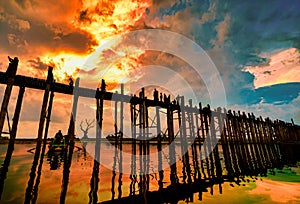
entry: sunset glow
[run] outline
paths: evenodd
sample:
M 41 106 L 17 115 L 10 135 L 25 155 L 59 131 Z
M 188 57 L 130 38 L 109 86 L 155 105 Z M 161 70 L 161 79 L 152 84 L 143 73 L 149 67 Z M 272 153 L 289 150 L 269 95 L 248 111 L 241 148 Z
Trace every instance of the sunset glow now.
M 163 71 L 150 72 L 151 65 L 156 65 L 173 71 L 185 79 L 192 88 L 198 87 L 197 92 L 202 103 L 208 103 L 212 94 L 208 92 L 203 80 L 211 80 L 208 76 L 197 77 L 185 60 L 164 51 L 147 50 L 149 37 L 145 35 L 144 38 L 128 40 L 124 34 L 147 29 L 168 31 L 179 34 L 193 41 L 205 51 L 215 65 L 220 75 L 225 88 L 228 105 L 228 109 L 237 107 L 242 110 L 259 113 L 263 116 L 282 119 L 289 121 L 291 117 L 299 124 L 299 83 L 299 39 L 295 37 L 300 35 L 297 22 L 299 18 L 298 3 L 285 4 L 278 0 L 275 4 L 266 3 L 242 3 L 234 2 L 228 3 L 217 1 L 193 1 L 111 0 L 99 0 L 50 1 L 18 1 L 0 2 L 0 71 L 6 71 L 8 63 L 7 56 L 17 56 L 20 60 L 17 74 L 46 79 L 48 66 L 53 66 L 54 77 L 57 82 L 68 84 L 70 78 L 75 79 L 80 76 L 80 86 L 92 88 L 100 87 L 101 78 L 105 79 L 109 91 L 119 91 L 119 83 L 125 83 L 125 92 L 129 94 L 135 93 L 142 87 L 132 88 L 131 84 L 140 85 L 143 80 L 153 84 L 158 80 L 164 85 L 184 91 L 187 89 L 176 78 L 162 76 Z M 36 107 L 38 115 L 41 101 L 41 93 L 29 90 L 25 94 L 30 105 L 24 105 L 24 109 Z M 155 36 L 163 46 L 180 50 L 184 53 L 186 46 L 183 42 L 170 39 L 164 39 L 159 36 Z M 59 115 L 65 115 L 71 111 L 67 107 L 58 110 L 54 114 L 56 127 L 64 128 L 65 124 L 60 124 Z M 29 112 L 20 119 L 27 123 L 31 123 L 33 119 Z M 59 96 L 57 103 L 61 106 L 68 97 Z M 133 40 L 139 40 L 142 46 L 134 46 Z M 280 10 L 280 15 L 272 15 Z M 13 114 L 13 105 L 9 113 Z M 152 47 L 158 46 L 154 42 Z M 217 93 L 218 89 L 211 91 Z

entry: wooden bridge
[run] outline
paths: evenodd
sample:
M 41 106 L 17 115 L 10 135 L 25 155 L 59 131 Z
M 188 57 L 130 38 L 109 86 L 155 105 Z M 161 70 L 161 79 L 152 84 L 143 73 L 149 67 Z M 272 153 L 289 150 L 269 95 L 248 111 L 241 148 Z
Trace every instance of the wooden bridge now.
M 29 203 L 35 199 L 34 188 L 38 181 L 40 175 L 36 173 L 36 169 L 40 170 L 45 151 L 53 103 L 54 93 L 59 93 L 73 95 L 72 113 L 70 119 L 67 142 L 68 147 L 64 154 L 64 166 L 61 196 L 60 201 L 64 204 L 68 186 L 70 167 L 74 148 L 75 130 L 74 118 L 76 119 L 78 98 L 82 97 L 95 98 L 96 106 L 96 118 L 97 124 L 95 148 L 95 158 L 91 183 L 90 198 L 92 203 L 96 203 L 99 179 L 99 165 L 101 140 L 103 140 L 102 129 L 104 117 L 104 101 L 114 101 L 115 105 L 114 144 L 116 148 L 115 157 L 122 158 L 122 152 L 124 128 L 124 106 L 129 104 L 130 108 L 132 159 L 132 175 L 141 174 L 139 181 L 144 187 L 139 189 L 139 199 L 151 199 L 148 195 L 156 192 L 148 192 L 147 183 L 147 177 L 149 170 L 147 166 L 147 159 L 139 164 L 139 169 L 135 161 L 135 156 L 149 155 L 150 135 L 150 128 L 155 128 L 156 133 L 154 143 L 157 147 L 159 176 L 162 183 L 163 176 L 161 151 L 163 143 L 163 137 L 167 138 L 168 145 L 175 141 L 180 141 L 183 166 L 183 171 L 185 175 L 183 184 L 180 184 L 177 174 L 175 146 L 169 145 L 170 169 L 170 175 L 171 186 L 178 188 L 183 188 L 191 193 L 193 191 L 199 192 L 209 186 L 229 180 L 238 182 L 241 176 L 253 176 L 266 174 L 267 170 L 287 164 L 291 164 L 299 161 L 300 127 L 292 123 L 267 118 L 257 117 L 253 114 L 219 108 L 212 110 L 209 105 L 202 107 L 201 103 L 194 106 L 190 99 L 186 105 L 184 96 L 179 96 L 173 100 L 168 96 L 160 96 L 155 89 L 152 100 L 146 97 L 144 88 L 137 96 L 124 95 L 124 85 L 121 86 L 121 93 L 114 93 L 106 91 L 104 79 L 101 86 L 95 90 L 79 87 L 79 79 L 73 84 L 68 85 L 55 82 L 51 67 L 49 67 L 47 79 L 40 79 L 17 75 L 18 59 L 14 58 L 10 62 L 6 72 L 0 72 L 0 84 L 6 84 L 0 115 L 0 133 L 2 133 L 13 86 L 19 86 L 19 91 L 12 124 L 9 134 L 9 146 L 1 173 L 0 194 L 3 190 L 3 185 L 11 158 L 15 141 L 17 134 L 17 130 L 25 88 L 38 89 L 44 91 L 40 116 L 35 154 L 25 198 L 25 203 Z M 161 183 L 158 191 L 160 198 L 165 202 L 170 202 L 162 195 L 173 192 L 172 188 L 168 190 L 163 188 Z M 119 165 L 119 170 L 122 171 L 122 161 L 114 161 L 114 165 Z M 155 111 L 155 118 L 149 119 L 149 110 Z M 133 195 L 121 199 L 125 204 Z M 161 129 L 165 120 L 167 129 Z M 220 146 L 222 150 L 222 156 L 216 147 Z M 223 165 L 227 173 L 224 175 Z M 145 172 L 145 177 L 140 173 Z

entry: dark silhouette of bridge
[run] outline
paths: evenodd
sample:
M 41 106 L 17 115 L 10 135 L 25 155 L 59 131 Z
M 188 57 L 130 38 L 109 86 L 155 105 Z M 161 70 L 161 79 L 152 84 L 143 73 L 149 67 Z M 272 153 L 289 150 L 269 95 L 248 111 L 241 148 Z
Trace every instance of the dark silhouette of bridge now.
M 9 145 L 1 173 L 0 181 L 0 195 L 2 194 L 4 183 L 14 148 L 18 125 L 25 89 L 38 89 L 44 91 L 38 129 L 35 153 L 25 197 L 25 203 L 36 203 L 37 193 L 46 147 L 55 92 L 74 96 L 67 137 L 67 147 L 61 154 L 63 162 L 63 177 L 61 191 L 60 202 L 64 204 L 68 188 L 70 169 L 75 141 L 75 126 L 74 119 L 76 119 L 78 98 L 83 97 L 94 98 L 96 103 L 96 133 L 94 163 L 89 192 L 90 203 L 98 203 L 97 193 L 99 182 L 99 163 L 101 155 L 100 148 L 102 142 L 105 138 L 101 133 L 104 117 L 104 101 L 114 101 L 115 125 L 114 136 L 110 141 L 115 145 L 113 182 L 117 176 L 115 171 L 117 164 L 120 171 L 118 182 L 118 198 L 115 198 L 114 184 L 112 181 L 112 200 L 102 203 L 175 203 L 181 200 L 193 201 L 193 193 L 199 193 L 199 199 L 202 199 L 202 192 L 206 191 L 214 185 L 219 185 L 220 192 L 222 192 L 222 182 L 233 182 L 238 184 L 247 176 L 266 175 L 268 169 L 279 168 L 286 164 L 292 164 L 299 160 L 300 127 L 292 123 L 266 118 L 258 117 L 253 114 L 219 108 L 212 110 L 209 105 L 203 108 L 201 103 L 194 105 L 190 99 L 186 105 L 184 96 L 179 96 L 172 100 L 170 96 L 158 97 L 159 93 L 155 89 L 152 99 L 146 97 L 143 87 L 137 96 L 124 95 L 124 85 L 121 85 L 121 93 L 114 93 L 106 91 L 105 80 L 97 90 L 79 87 L 79 79 L 73 84 L 64 84 L 55 82 L 51 66 L 46 79 L 41 79 L 17 75 L 18 59 L 14 58 L 10 62 L 6 72 L 0 72 L 0 83 L 6 85 L 0 112 L 0 133 L 2 133 L 7 114 L 7 109 L 10 99 L 13 86 L 19 87 L 19 91 L 12 124 L 9 133 Z M 129 196 L 122 196 L 122 148 L 124 140 L 124 105 L 130 105 L 131 137 L 130 142 L 132 154 L 131 177 L 132 183 Z M 156 144 L 158 155 L 159 178 L 157 191 L 149 191 L 149 153 L 149 144 Z M 164 172 L 162 168 L 162 157 L 161 152 L 163 143 L 169 143 L 170 176 L 171 185 L 166 188 L 163 185 Z M 183 167 L 183 178 L 178 178 L 175 158 L 176 152 L 175 147 L 170 144 L 174 142 L 180 142 Z M 155 139 L 150 141 L 150 127 L 155 129 Z M 140 160 L 138 167 L 135 159 L 146 155 L 145 160 Z M 149 118 L 149 110 L 155 111 L 155 118 Z M 166 122 L 166 130 L 162 129 L 162 121 Z M 136 195 L 136 184 L 140 184 Z

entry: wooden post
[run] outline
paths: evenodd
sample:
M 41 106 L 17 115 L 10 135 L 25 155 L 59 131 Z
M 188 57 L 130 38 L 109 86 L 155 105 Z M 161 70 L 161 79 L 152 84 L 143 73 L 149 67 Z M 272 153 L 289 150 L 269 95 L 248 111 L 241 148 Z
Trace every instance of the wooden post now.
M 263 160 L 266 167 L 267 169 L 269 166 L 268 157 L 264 144 L 263 138 L 263 134 L 261 126 L 262 125 L 260 120 L 261 119 L 257 118 L 256 122 L 258 134 L 259 142 L 262 152 L 263 158 L 264 158 Z
M 237 155 L 239 159 L 239 163 L 242 176 L 243 175 L 248 175 L 249 169 L 248 171 L 247 160 L 246 155 L 244 150 L 242 140 L 237 117 L 235 113 L 235 111 L 233 111 L 233 117 L 232 115 L 233 125 L 233 133 L 235 141 L 235 145 L 237 148 Z
M 268 139 L 267 137 L 269 149 L 271 158 L 272 158 L 272 164 L 275 168 L 278 165 L 279 161 L 279 159 L 276 153 L 275 146 L 273 139 L 274 131 L 273 133 L 272 126 L 272 121 L 268 118 L 265 119 L 265 124 L 266 130 L 268 133 Z
M 124 84 L 121 84 L 121 94 L 122 96 L 120 106 L 120 154 L 122 154 L 122 148 L 123 132 L 123 127 L 124 113 L 123 115 L 124 109 L 124 104 L 123 100 L 124 92 Z
M 72 159 L 73 152 L 74 148 L 75 126 L 75 124 L 77 113 L 77 107 L 79 95 L 78 91 L 79 87 L 79 78 L 77 78 L 75 84 L 75 86 L 73 90 L 73 99 L 72 112 L 70 118 L 70 123 L 69 123 L 67 143 L 69 145 L 69 149 L 66 149 L 64 153 L 64 158 L 63 175 L 61 193 L 60 198 L 60 202 L 61 204 L 65 203 L 65 200 L 68 187 L 70 170 Z
M 225 166 L 228 172 L 229 177 L 232 178 L 233 178 L 234 172 L 233 174 L 232 164 L 230 156 L 229 148 L 228 147 L 228 143 L 227 132 L 225 120 L 226 114 L 226 110 L 224 114 L 221 112 L 221 108 L 218 108 L 217 111 L 218 122 L 220 130 L 221 136 L 221 142 L 224 158 L 225 162 Z M 223 125 L 221 128 L 220 124 L 224 124 Z
M 35 204 L 38 196 L 38 190 L 40 182 L 41 172 L 42 174 L 42 169 L 44 158 L 45 153 L 47 144 L 47 138 L 49 125 L 51 120 L 50 121 L 51 117 L 52 107 L 53 103 L 54 93 L 55 92 L 51 91 L 49 103 L 47 113 L 47 118 L 46 125 L 44 133 L 44 137 L 42 151 L 40 157 L 40 159 L 37 172 L 37 176 L 34 187 L 33 188 L 33 194 L 32 203 Z
M 46 111 L 49 95 L 50 90 L 53 79 L 52 67 L 48 67 L 48 73 L 46 82 L 45 86 L 45 90 L 42 105 L 40 119 L 38 131 L 38 136 L 37 143 L 35 151 L 34 159 L 30 175 L 30 178 L 28 182 L 28 186 L 26 190 L 25 201 L 24 203 L 30 203 L 30 201 L 32 197 L 32 190 L 36 174 L 36 167 L 37 167 L 40 155 L 41 145 L 44 128 L 44 124 L 46 116 Z
M 181 142 L 181 153 L 183 156 L 183 171 L 185 171 L 186 170 L 188 178 L 188 183 L 191 183 L 191 171 L 189 161 L 188 143 L 187 138 L 187 133 L 186 128 L 187 130 L 186 123 L 186 118 L 185 101 L 184 96 L 181 96 L 180 105 L 180 110 L 181 116 L 178 121 L 180 122 L 179 126 L 180 130 Z M 184 181 L 185 184 L 185 177 L 183 177 Z
M 206 135 L 206 131 L 204 123 L 204 115 L 201 102 L 200 104 L 199 102 L 199 111 L 201 126 L 202 134 L 203 150 L 201 148 L 200 152 L 201 166 L 203 176 L 204 174 L 204 179 L 206 179 L 206 174 L 204 170 L 203 159 L 203 151 L 204 153 L 206 164 L 208 177 L 210 178 L 209 165 L 209 163 L 207 151 L 207 145 L 205 141 Z
M 254 170 L 254 176 L 255 174 L 256 176 L 259 171 L 258 160 L 257 156 L 255 152 L 255 145 L 252 136 L 251 129 L 249 123 L 250 123 L 250 119 L 248 119 L 244 111 L 242 114 L 242 118 L 244 122 L 247 136 L 248 143 L 247 143 L 250 147 L 251 157 L 250 161 L 251 160 Z
M 47 119 L 45 129 L 44 136 L 44 140 L 47 140 L 48 132 L 49 127 L 51 119 L 49 118 L 51 118 L 52 108 L 53 103 L 54 93 L 52 90 L 51 92 L 49 101 L 47 115 Z
M 164 173 L 162 165 L 162 136 L 161 127 L 160 112 L 160 108 L 158 104 L 158 97 L 159 96 L 155 97 L 155 101 L 156 105 L 155 107 L 156 111 L 156 126 L 157 142 L 158 160 L 159 179 L 158 182 L 159 187 L 159 191 L 161 191 L 163 189 L 163 185 Z M 156 94 L 158 95 L 158 93 Z
M 199 156 L 199 161 L 197 158 L 198 174 L 198 179 L 201 179 L 201 175 L 200 168 L 202 169 L 203 165 L 201 161 L 201 147 L 202 143 L 200 134 L 199 119 L 198 114 L 200 113 L 196 112 L 194 113 L 195 115 L 195 122 L 197 134 L 197 139 L 196 137 L 197 142 L 196 143 L 196 148 L 198 144 Z M 196 109 L 197 109 L 196 105 L 195 108 Z M 200 161 L 200 165 L 199 167 L 199 163 Z M 197 154 L 198 156 L 198 153 Z
M 45 86 L 45 90 L 42 103 L 42 107 L 41 109 L 39 125 L 38 130 L 38 140 L 42 140 L 43 133 L 44 129 L 44 125 L 47 112 L 46 114 L 46 112 L 49 96 L 49 94 L 52 82 L 53 82 L 53 76 L 52 72 L 53 68 L 49 66 L 48 69 L 48 73 L 46 82 Z
M 15 57 L 12 61 L 9 57 L 10 61 L 6 74 L 7 73 L 8 80 L 4 95 L 1 107 L 0 116 L 0 137 L 3 130 L 4 123 L 6 114 L 7 114 L 7 110 L 11 94 L 15 77 L 17 71 L 19 59 Z
M 194 180 L 196 180 L 198 176 L 199 172 L 198 158 L 197 147 L 196 148 L 197 141 L 195 135 L 195 126 L 194 117 L 194 113 L 192 109 L 193 109 L 192 99 L 189 100 L 189 105 L 190 111 L 188 113 L 189 128 L 190 132 L 190 137 L 189 139 L 192 143 L 191 147 L 192 147 L 193 162 L 194 170 Z
M 261 125 L 263 140 L 263 144 L 265 148 L 268 162 L 268 166 L 269 168 L 273 168 L 273 166 L 275 163 L 275 161 L 273 161 L 273 156 L 271 150 L 271 146 L 269 142 L 270 142 L 268 138 L 269 138 L 269 133 L 270 133 L 267 128 L 266 121 L 267 120 L 265 120 L 260 116 Z
M 176 160 L 175 153 L 176 155 L 175 148 L 175 144 L 173 143 L 174 139 L 174 135 L 173 118 L 173 110 L 170 102 L 170 98 L 169 97 L 165 97 L 165 105 L 167 105 L 167 126 L 169 141 L 169 156 L 170 160 L 171 170 L 170 176 L 171 184 L 172 185 L 176 184 L 178 181 L 176 169 Z
M 275 160 L 276 166 L 281 164 L 281 159 L 279 150 L 278 145 L 276 140 L 275 142 L 276 138 L 276 133 L 274 122 L 272 122 L 268 117 L 267 119 L 267 124 L 269 132 L 269 137 L 271 144 L 272 151 L 274 160 Z
M 112 195 L 111 199 L 114 200 L 115 196 L 115 183 L 116 171 L 116 167 L 118 155 L 118 145 L 119 141 L 118 128 L 118 101 L 116 100 L 114 104 L 115 104 L 114 109 L 114 128 L 115 132 L 114 135 L 115 143 L 114 156 L 114 160 L 112 168 L 112 185 L 111 189 Z M 117 90 L 115 93 L 118 94 Z M 99 114 L 96 115 L 99 117 Z M 98 102 L 97 103 L 98 105 Z
M 211 111 L 209 115 L 210 125 L 210 133 L 213 143 L 213 144 L 217 144 L 213 147 L 213 151 L 212 153 L 214 156 L 214 162 L 216 169 L 216 173 L 217 181 L 219 185 L 219 189 L 221 193 L 222 191 L 222 185 L 221 187 L 222 179 L 222 170 L 221 163 L 219 155 L 218 146 L 218 142 L 216 136 L 216 130 L 214 118 L 215 118 L 216 112 Z M 221 124 L 219 122 L 219 126 L 220 132 L 222 127 L 220 127 Z
M 266 129 L 266 123 L 260 115 L 260 120 L 262 133 L 262 137 L 263 145 L 265 149 L 268 165 L 269 168 L 273 168 L 273 162 L 270 148 L 270 144 L 268 140 L 268 133 Z
M 241 142 L 243 151 L 244 152 L 245 160 L 245 165 L 247 168 L 247 175 L 252 175 L 254 171 L 253 164 L 251 160 L 251 156 L 249 150 L 249 145 L 246 136 L 245 126 L 245 122 L 241 116 L 240 111 L 238 111 L 237 118 L 238 124 L 237 128 L 238 127 L 240 131 L 238 132 L 241 134 L 240 137 Z
M 237 148 L 235 143 L 235 139 L 233 133 L 233 125 L 232 118 L 233 116 L 230 109 L 226 115 L 226 123 L 229 139 L 230 150 L 233 164 L 234 170 L 234 174 L 237 178 L 241 173 L 240 168 L 239 169 L 238 162 L 239 162 L 238 157 L 238 153 Z
M 132 141 L 132 145 L 131 162 L 131 171 L 130 178 L 131 182 L 130 187 L 130 195 L 135 195 L 135 187 L 137 182 L 136 167 L 136 122 L 137 118 L 136 111 L 136 105 L 131 103 L 130 105 L 131 115 L 131 125 Z
M 144 113 L 145 97 L 144 88 L 142 88 L 139 94 L 139 101 L 140 99 L 139 106 L 139 148 L 139 157 L 140 175 L 140 183 L 139 194 L 143 196 L 145 199 L 146 193 L 146 189 L 144 180 L 145 180 L 144 174 L 145 174 L 144 162 L 145 156 L 144 152 L 145 148 L 145 123 L 144 118 L 145 111 Z
M 259 147 L 259 143 L 257 137 L 257 132 L 255 126 L 255 120 L 249 113 L 248 115 L 249 121 L 249 125 L 252 138 L 252 141 L 254 145 L 255 155 L 257 159 L 257 164 L 259 168 L 259 171 L 257 173 L 262 171 L 265 168 L 263 163 L 263 159 L 260 148 Z
M 15 137 L 16 139 L 17 128 L 19 120 L 20 113 L 23 99 L 24 94 L 25 90 L 25 87 L 20 87 L 17 101 L 14 115 L 13 120 L 11 135 L 11 139 L 10 142 L 14 143 Z
M 124 114 L 123 116 L 124 109 L 123 111 L 124 107 L 123 97 L 124 95 L 124 84 L 121 84 L 121 94 L 122 96 L 120 106 L 120 144 L 119 148 L 120 148 L 119 167 L 119 176 L 118 183 L 119 181 L 118 190 L 118 198 L 120 199 L 122 195 L 122 184 L 121 186 L 122 180 L 123 171 L 122 168 L 123 163 L 122 160 L 122 148 L 123 142 L 122 144 L 123 138 L 123 131 L 124 133 L 123 126 Z
M 210 166 L 209 168 L 209 164 L 207 164 L 207 168 L 210 176 L 214 179 L 215 178 L 214 167 L 213 151 L 212 147 L 211 138 L 212 137 L 210 133 L 209 134 L 210 130 L 209 123 L 212 122 L 208 119 L 210 119 L 211 110 L 209 105 L 203 109 L 204 115 L 204 121 L 206 134 L 207 148 L 209 154 Z M 212 188 L 210 189 L 212 190 Z M 212 193 L 212 191 L 210 192 Z
M 30 173 L 30 177 L 28 183 L 25 194 L 24 204 L 28 204 L 32 202 L 31 201 L 33 194 L 33 187 L 36 175 L 36 170 L 39 160 L 41 149 L 42 140 L 37 140 L 37 142 L 35 150 L 34 158 L 31 169 Z
M 17 130 L 17 129 L 22 103 L 23 98 L 25 89 L 24 87 L 20 87 L 17 101 L 14 115 L 13 120 L 12 129 L 8 147 L 7 150 L 7 152 L 4 161 L 0 174 L 0 201 L 3 192 L 4 186 L 4 180 L 6 179 L 6 175 L 8 171 L 8 167 L 9 167 L 13 151 L 14 151 L 14 146 Z

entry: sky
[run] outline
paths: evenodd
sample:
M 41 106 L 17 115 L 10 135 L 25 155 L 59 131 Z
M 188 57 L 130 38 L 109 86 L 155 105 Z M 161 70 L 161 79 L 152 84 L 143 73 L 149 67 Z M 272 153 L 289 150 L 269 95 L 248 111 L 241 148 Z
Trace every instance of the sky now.
M 249 1 L 235 0 L 230 1 L 212 0 L 135 0 L 99 0 L 61 1 L 13 0 L 0 2 L 0 71 L 5 71 L 8 65 L 7 56 L 18 57 L 20 61 L 17 74 L 41 78 L 46 78 L 47 66 L 53 66 L 56 81 L 68 84 L 68 78 L 81 77 L 81 86 L 93 88 L 99 85 L 100 78 L 105 78 L 108 84 L 108 90 L 113 91 L 118 90 L 118 84 L 124 82 L 126 94 L 137 93 L 142 81 L 153 86 L 159 81 L 161 89 L 169 91 L 174 96 L 178 93 L 190 93 L 187 87 L 196 92 L 196 98 L 204 103 L 209 103 L 209 97 L 219 89 L 207 89 L 205 82 L 211 80 L 196 75 L 190 63 L 179 57 L 183 55 L 186 44 L 180 40 L 171 38 L 161 44 L 160 36 L 156 36 L 158 40 L 149 46 L 148 36 L 137 36 L 142 45 L 136 46 L 131 40 L 119 36 L 144 29 L 158 29 L 178 34 L 194 42 L 204 51 L 214 64 L 225 90 L 227 109 L 239 110 L 290 122 L 292 117 L 296 124 L 300 124 L 300 1 L 296 0 Z M 18 133 L 22 137 L 36 137 L 43 91 L 26 89 Z M 55 106 L 51 120 L 50 135 L 61 129 L 66 133 L 71 109 L 72 97 L 56 93 L 54 102 Z M 93 118 L 95 107 L 93 100 L 80 99 L 78 121 Z M 161 45 L 168 47 L 170 45 L 182 52 L 178 55 L 158 50 L 145 49 Z M 18 89 L 14 88 L 9 110 L 10 119 L 12 118 Z M 0 100 L 2 101 L 5 86 L 0 85 Z

